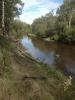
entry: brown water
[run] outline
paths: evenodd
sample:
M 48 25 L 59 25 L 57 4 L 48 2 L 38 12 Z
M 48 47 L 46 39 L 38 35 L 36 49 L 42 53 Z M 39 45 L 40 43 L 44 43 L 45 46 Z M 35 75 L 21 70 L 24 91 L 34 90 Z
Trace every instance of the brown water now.
M 27 49 L 27 52 L 31 54 L 34 58 L 39 60 L 47 64 L 52 65 L 53 65 L 52 68 L 54 65 L 54 68 L 59 69 L 65 73 L 66 75 L 70 75 L 74 77 L 75 75 L 75 46 L 71 46 L 59 43 L 47 42 L 41 39 L 31 39 L 27 37 L 24 37 L 21 42 L 22 42 L 23 46 Z

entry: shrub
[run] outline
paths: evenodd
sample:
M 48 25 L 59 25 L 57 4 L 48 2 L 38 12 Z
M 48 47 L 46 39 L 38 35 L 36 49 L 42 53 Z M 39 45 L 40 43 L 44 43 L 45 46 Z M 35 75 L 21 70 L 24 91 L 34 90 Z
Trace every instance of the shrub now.
M 66 35 L 75 35 L 75 27 L 72 28 L 66 31 Z
M 61 41 L 65 43 L 74 44 L 75 44 L 75 28 L 74 27 L 68 30 L 63 34 L 60 34 L 59 37 L 59 41 Z

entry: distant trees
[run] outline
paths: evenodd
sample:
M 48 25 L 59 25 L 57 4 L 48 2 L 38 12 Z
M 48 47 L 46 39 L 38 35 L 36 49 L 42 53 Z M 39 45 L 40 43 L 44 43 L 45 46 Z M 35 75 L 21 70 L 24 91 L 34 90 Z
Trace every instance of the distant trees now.
M 75 42 L 75 0 L 64 0 L 64 3 L 59 7 L 61 8 L 58 8 L 56 15 L 53 15 L 53 13 L 49 13 L 42 17 L 35 20 L 34 21 L 32 25 L 32 33 L 36 34 L 37 36 L 46 37 L 50 37 L 50 39 L 53 39 L 58 40 L 56 39 L 63 41 L 70 42 L 68 43 L 72 42 Z
M 21 14 L 23 6 L 24 5 L 21 0 L 0 0 L 0 27 L 3 31 L 5 34 L 3 35 L 7 35 L 10 31 L 11 28 L 11 30 L 15 35 L 19 37 L 21 34 L 25 34 L 32 33 L 36 35 L 36 36 L 43 37 L 50 37 L 50 39 L 61 40 L 70 42 L 72 42 L 70 41 L 75 42 L 75 0 L 64 0 L 64 2 L 60 7 L 60 9 L 59 7 L 55 16 L 53 13 L 54 12 L 51 12 L 47 14 L 46 15 L 36 19 L 34 21 L 32 24 L 33 25 L 29 25 L 20 21 L 21 20 L 15 20 L 14 18 L 18 17 Z
M 45 16 L 42 16 L 42 17 L 35 20 L 34 21 L 32 25 L 32 33 L 33 33 L 40 36 L 44 37 L 48 35 L 52 35 L 52 31 L 54 30 L 54 26 L 56 21 L 56 17 L 51 13 L 49 13 Z
M 30 25 L 25 23 L 26 22 L 22 22 L 19 20 L 14 20 L 12 24 L 12 33 L 19 38 L 24 35 L 28 35 L 26 34 L 31 33 L 31 26 Z

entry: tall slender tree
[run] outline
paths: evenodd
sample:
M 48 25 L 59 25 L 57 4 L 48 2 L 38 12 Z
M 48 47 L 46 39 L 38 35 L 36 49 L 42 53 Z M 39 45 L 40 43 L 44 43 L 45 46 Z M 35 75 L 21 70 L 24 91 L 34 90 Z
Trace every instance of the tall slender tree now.
M 23 5 L 21 0 L 1 0 L 0 3 L 1 7 L 0 8 L 1 9 L 0 12 L 1 15 L 0 16 L 1 25 L 0 25 L 3 31 L 6 31 L 5 32 L 5 33 L 9 33 L 10 27 L 12 25 L 10 25 L 14 19 L 14 17 L 19 16 L 21 14 Z M 3 32 L 3 33 L 4 33 L 4 32 Z
M 5 28 L 4 19 L 4 10 L 5 12 L 4 7 L 5 7 L 4 4 L 4 0 L 2 0 L 2 25 L 3 35 L 4 33 Z
M 75 12 L 75 1 L 74 0 L 70 1 L 72 0 L 64 0 L 64 4 L 62 5 L 61 6 L 59 10 L 58 8 L 58 12 L 57 10 L 59 17 L 58 18 L 58 22 L 60 18 L 61 18 L 60 22 L 64 22 L 64 25 L 66 26 L 63 26 L 67 28 L 65 29 L 70 29 L 71 27 L 72 19 L 73 15 Z

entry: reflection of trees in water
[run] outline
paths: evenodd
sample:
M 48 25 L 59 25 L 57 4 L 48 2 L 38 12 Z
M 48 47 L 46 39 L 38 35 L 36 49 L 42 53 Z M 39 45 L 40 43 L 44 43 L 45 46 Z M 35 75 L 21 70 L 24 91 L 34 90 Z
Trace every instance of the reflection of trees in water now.
M 66 59 L 59 58 L 61 59 L 57 61 L 57 64 L 56 69 L 58 69 L 62 71 L 62 73 L 63 71 L 65 75 L 69 76 L 70 74 L 74 79 L 75 77 L 75 61 L 70 60 L 69 58 L 68 60 Z
M 32 41 L 35 47 L 40 49 L 41 51 L 48 52 L 55 51 L 53 50 L 57 47 L 54 47 L 57 45 L 53 45 L 53 43 L 46 42 L 42 39 L 32 39 Z
M 48 52 L 53 52 L 53 51 L 57 54 L 62 55 L 60 56 L 64 59 L 65 58 L 69 58 L 75 60 L 75 51 L 73 47 L 72 46 L 68 46 L 64 44 L 57 43 L 53 43 L 51 42 L 52 43 L 48 42 L 43 41 L 45 40 L 39 39 L 32 39 L 32 41 L 35 47 L 40 49 L 41 51 Z
M 75 65 L 75 52 L 74 47 L 68 45 L 57 43 L 51 43 L 53 42 L 49 43 L 51 42 L 46 42 L 41 39 L 32 39 L 32 41 L 35 47 L 40 49 L 42 51 L 47 53 L 51 53 L 54 52 L 54 54 L 53 54 L 55 61 L 54 59 L 55 62 L 53 63 L 57 65 L 57 69 L 59 69 L 63 71 L 65 71 L 63 72 L 68 74 L 71 73 L 70 68 L 71 67 L 73 66 L 71 65 Z M 67 65 L 69 65 L 68 67 L 67 69 Z

